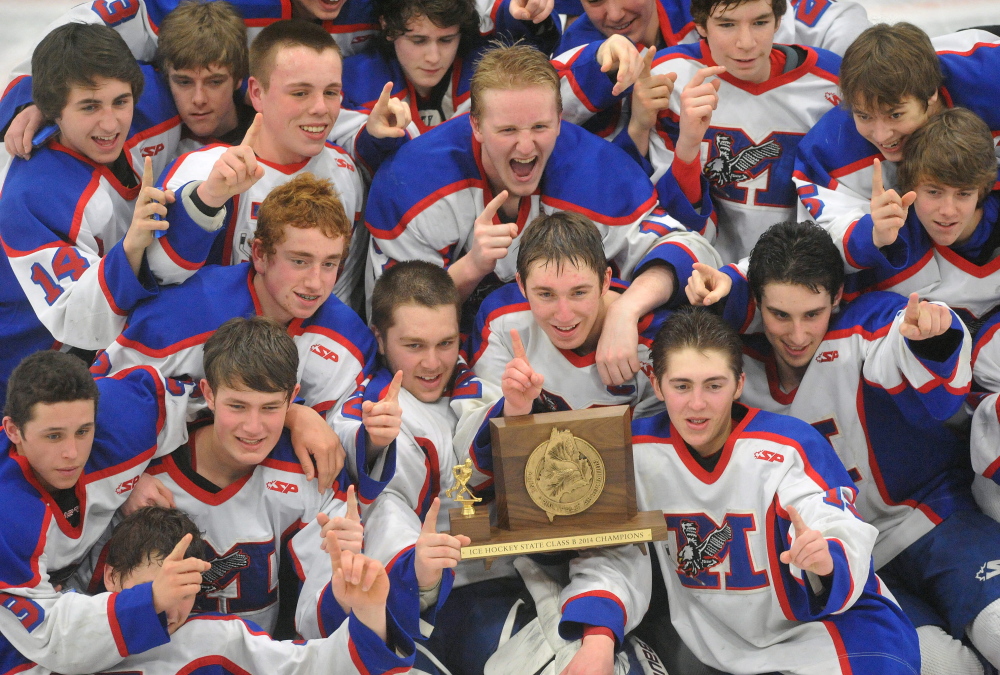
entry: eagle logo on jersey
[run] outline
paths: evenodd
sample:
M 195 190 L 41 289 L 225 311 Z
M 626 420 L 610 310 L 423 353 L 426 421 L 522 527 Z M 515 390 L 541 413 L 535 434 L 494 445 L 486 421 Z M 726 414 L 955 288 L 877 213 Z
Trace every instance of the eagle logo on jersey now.
M 212 591 L 219 590 L 221 581 L 227 577 L 233 571 L 249 567 L 250 563 L 250 557 L 238 549 L 225 556 L 217 558 L 211 561 L 211 568 L 202 575 L 203 581 L 201 588 L 201 593 L 207 593 Z
M 678 551 L 677 561 L 681 571 L 689 577 L 695 577 L 704 570 L 719 564 L 722 560 L 717 556 L 732 537 L 732 530 L 728 522 L 716 529 L 703 541 L 700 537 L 697 523 L 691 520 L 681 520 L 681 529 L 688 542 Z
M 715 135 L 715 142 L 719 155 L 705 164 L 704 173 L 710 182 L 718 188 L 752 178 L 750 171 L 766 159 L 775 158 L 781 156 L 781 145 L 773 139 L 758 145 L 750 145 L 734 155 L 732 150 L 733 140 L 729 135 L 720 132 Z

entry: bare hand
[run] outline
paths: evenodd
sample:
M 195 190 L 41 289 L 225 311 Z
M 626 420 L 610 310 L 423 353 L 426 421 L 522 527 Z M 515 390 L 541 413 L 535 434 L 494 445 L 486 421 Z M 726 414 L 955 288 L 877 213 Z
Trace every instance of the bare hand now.
M 952 327 L 952 314 L 950 309 L 946 306 L 926 301 L 919 301 L 918 293 L 911 293 L 905 311 L 903 320 L 899 328 L 900 334 L 905 338 L 912 340 L 925 340 L 942 334 Z
M 400 430 L 402 410 L 398 400 L 403 374 L 401 369 L 395 374 L 384 395 L 378 402 L 366 401 L 362 402 L 362 422 L 369 440 L 369 452 L 381 451 L 395 440 Z
M 453 536 L 448 533 L 437 533 L 437 523 L 440 507 L 440 498 L 435 498 L 427 512 L 419 536 L 415 545 L 415 570 L 419 589 L 430 589 L 437 585 L 445 568 L 455 568 L 461 559 L 461 547 L 471 545 L 469 537 L 462 535 Z
M 789 505 L 787 511 L 791 521 L 794 539 L 791 549 L 782 552 L 779 557 L 780 561 L 785 564 L 794 565 L 800 569 L 822 576 L 830 575 L 834 569 L 834 565 L 827 541 L 820 531 L 809 529 L 795 508 Z
M 633 43 L 626 37 L 614 33 L 601 43 L 595 58 L 601 67 L 601 72 L 606 73 L 617 69 L 616 83 L 613 88 L 612 93 L 616 97 L 636 82 L 643 72 L 645 61 Z
M 614 310 L 618 302 L 614 302 L 609 309 L 598 343 L 595 358 L 602 381 L 606 385 L 620 385 L 631 379 L 640 368 L 638 353 L 638 322 L 628 317 L 620 318 Z
M 17 156 L 25 160 L 29 159 L 33 148 L 32 139 L 41 127 L 45 118 L 35 104 L 30 104 L 15 116 L 9 126 L 4 139 L 5 148 L 10 157 Z
M 586 635 L 582 641 L 581 647 L 559 675 L 614 675 L 614 653 L 615 641 L 607 635 Z
M 120 507 L 123 515 L 127 516 L 142 508 L 149 506 L 157 506 L 167 508 L 176 508 L 173 494 L 160 480 L 149 474 L 144 473 L 139 476 L 138 481 L 131 491 L 125 503 Z
M 706 82 L 707 78 L 720 75 L 725 72 L 725 67 L 715 66 L 700 69 L 683 89 L 680 99 L 679 136 L 675 148 L 675 153 L 680 160 L 687 163 L 694 161 L 699 156 L 700 146 L 711 122 L 713 112 L 717 107 L 719 100 L 718 93 L 722 80 L 717 77 L 710 82 Z
M 343 467 L 345 452 L 339 438 L 321 415 L 311 408 L 300 404 L 291 404 L 286 415 L 285 426 L 290 430 L 293 449 L 302 467 L 308 481 L 318 476 L 317 490 L 321 493 L 330 488 Z
M 403 101 L 391 96 L 393 82 L 387 82 L 383 88 L 379 98 L 370 113 L 366 124 L 368 133 L 375 138 L 400 137 L 405 136 L 405 130 L 411 121 L 411 110 Z
M 350 551 L 340 551 L 337 538 L 333 533 L 327 535 L 326 541 L 333 571 L 331 581 L 331 587 L 334 597 L 346 613 L 350 611 L 384 640 L 386 639 L 386 630 L 385 607 L 389 589 L 389 580 L 383 565 L 378 561 Z
M 350 485 L 347 489 L 346 500 L 347 510 L 345 516 L 330 518 L 326 513 L 319 513 L 316 520 L 321 527 L 320 537 L 322 537 L 321 548 L 327 550 L 326 538 L 328 533 L 333 532 L 338 542 L 340 549 L 360 553 L 363 549 L 363 543 L 364 529 L 361 521 L 359 505 L 354 485 Z
M 474 266 L 481 275 L 485 276 L 494 271 L 497 260 L 504 258 L 507 254 L 509 248 L 517 234 L 517 226 L 513 223 L 493 223 L 495 216 L 508 197 L 508 193 L 505 189 L 493 198 L 474 222 L 473 243 L 469 253 Z
M 519 20 L 531 21 L 536 24 L 541 22 L 548 18 L 554 8 L 554 0 L 511 0 L 509 6 L 509 10 L 512 17 Z
M 916 194 L 913 190 L 900 197 L 895 189 L 885 190 L 884 186 L 880 160 L 875 159 L 873 165 L 872 188 L 872 195 L 870 206 L 873 228 L 872 236 L 874 245 L 879 248 L 890 245 L 896 241 L 899 230 L 905 223 L 909 208 L 916 199 Z
M 184 556 L 192 540 L 192 536 L 189 532 L 176 544 L 172 552 L 164 558 L 161 568 L 152 583 L 152 588 L 154 607 L 157 613 L 166 612 L 169 633 L 185 620 L 201 587 L 202 581 L 202 574 L 211 568 L 211 563 L 193 557 L 185 558 Z
M 728 296 L 732 286 L 732 279 L 723 272 L 703 263 L 694 263 L 692 273 L 685 288 L 685 292 L 691 305 L 696 306 L 709 306 Z
M 264 176 L 264 168 L 258 162 L 253 147 L 258 144 L 260 130 L 262 126 L 262 114 L 258 113 L 240 145 L 228 148 L 215 162 L 208 177 L 197 189 L 199 198 L 209 207 L 221 207 L 231 198 L 246 191 Z
M 522 341 L 516 329 L 511 329 L 510 333 L 513 345 L 513 359 L 508 363 L 502 376 L 501 383 L 502 392 L 505 398 L 504 415 L 509 416 L 523 415 L 531 412 L 533 402 L 540 394 L 544 379 L 542 375 L 535 372 L 528 361 Z
M 156 231 L 166 231 L 170 225 L 163 219 L 167 214 L 166 204 L 175 202 L 174 191 L 155 188 L 151 157 L 145 157 L 140 192 L 136 201 L 132 221 L 122 243 L 123 248 L 134 272 L 138 277 L 144 251 L 154 240 Z M 154 218 L 158 215 L 161 219 Z
M 656 50 L 649 48 L 643 60 L 641 72 L 634 85 L 631 100 L 631 117 L 629 123 L 629 133 L 644 156 L 648 150 L 648 134 L 655 126 L 660 112 L 669 108 L 670 99 L 677 76 L 675 73 L 650 74 Z

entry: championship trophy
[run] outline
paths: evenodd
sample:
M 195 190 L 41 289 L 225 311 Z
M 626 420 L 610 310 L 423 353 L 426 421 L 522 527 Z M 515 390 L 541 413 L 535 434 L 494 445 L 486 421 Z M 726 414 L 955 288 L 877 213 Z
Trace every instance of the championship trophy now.
M 454 468 L 455 485 L 446 492 L 464 506 L 449 510 L 451 533 L 469 536 L 472 545 L 462 548 L 462 559 L 491 559 L 503 556 L 651 542 L 667 539 L 667 528 L 661 512 L 638 512 L 636 505 L 629 405 L 493 419 L 490 423 L 496 499 L 496 526 L 491 527 L 489 509 L 472 505 L 477 501 L 466 485 L 471 475 L 471 459 Z

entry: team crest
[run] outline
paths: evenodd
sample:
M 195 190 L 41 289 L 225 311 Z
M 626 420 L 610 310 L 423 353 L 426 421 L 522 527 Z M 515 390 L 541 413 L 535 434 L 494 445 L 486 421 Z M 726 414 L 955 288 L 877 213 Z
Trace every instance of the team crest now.
M 732 538 L 732 530 L 728 522 L 716 529 L 702 541 L 697 523 L 692 520 L 681 520 L 681 528 L 687 543 L 680 548 L 677 555 L 677 562 L 681 572 L 690 577 L 694 577 L 709 568 L 718 565 L 722 560 L 717 556 Z
M 704 173 L 710 182 L 718 188 L 752 178 L 751 171 L 765 160 L 779 157 L 781 153 L 781 145 L 773 139 L 760 144 L 747 146 L 734 155 L 732 147 L 733 143 L 732 137 L 719 131 L 715 136 L 715 143 L 719 154 L 705 165 Z

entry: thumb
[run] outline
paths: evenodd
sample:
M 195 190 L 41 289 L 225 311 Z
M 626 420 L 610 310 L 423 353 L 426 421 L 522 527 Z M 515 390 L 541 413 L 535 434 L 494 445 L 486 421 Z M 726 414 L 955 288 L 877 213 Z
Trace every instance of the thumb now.
M 193 538 L 192 534 L 189 533 L 184 535 L 171 552 L 164 560 L 177 561 L 183 560 L 187 550 Z
M 914 202 L 917 196 L 915 191 L 911 191 L 902 196 L 902 205 L 904 209 L 908 209 Z
M 346 516 L 347 520 L 354 522 L 361 522 L 359 504 L 357 497 L 355 485 L 349 485 L 347 491 L 347 497 L 346 502 L 347 508 L 347 512 Z
M 779 557 L 780 561 L 785 564 L 791 564 L 792 560 L 792 556 L 790 551 L 782 551 Z
M 437 533 L 437 522 L 440 509 L 440 499 L 435 497 L 425 516 L 421 529 L 421 533 L 433 534 Z
M 919 316 L 919 294 L 915 292 L 910 294 L 905 310 L 904 317 L 904 321 L 908 323 L 915 324 L 917 323 Z

